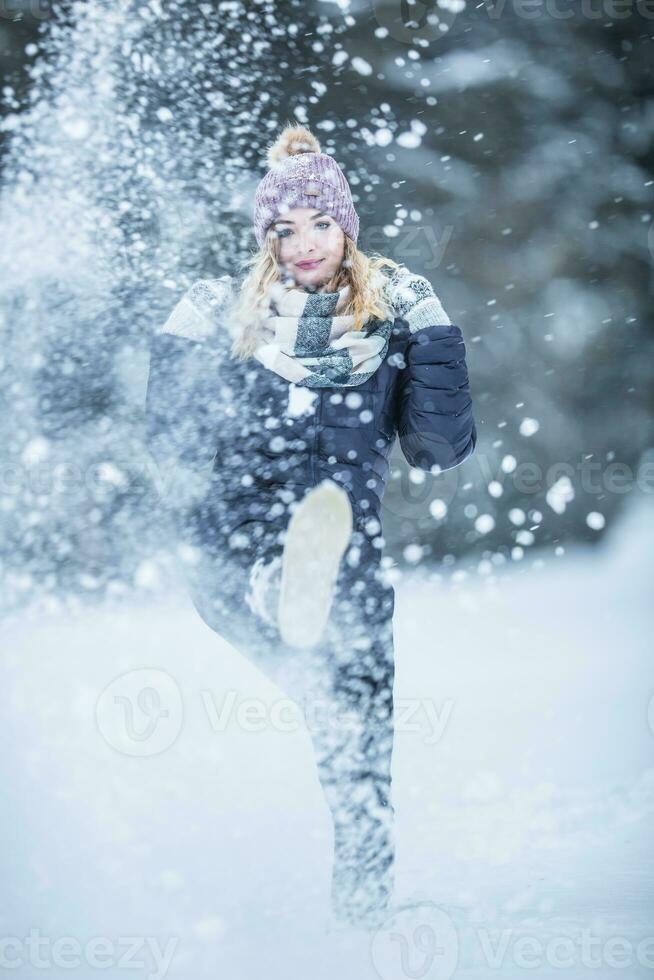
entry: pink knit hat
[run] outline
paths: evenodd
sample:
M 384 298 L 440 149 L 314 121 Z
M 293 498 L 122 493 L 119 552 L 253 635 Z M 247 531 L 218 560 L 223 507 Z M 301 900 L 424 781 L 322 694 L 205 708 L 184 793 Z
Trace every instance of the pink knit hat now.
M 256 238 L 260 248 L 264 243 L 267 230 L 275 219 L 283 216 L 283 212 L 298 207 L 314 208 L 331 216 L 355 243 L 359 229 L 359 219 L 355 210 L 349 185 L 341 169 L 333 158 L 321 152 L 318 140 L 308 129 L 300 125 L 287 125 L 268 152 L 267 161 L 270 169 L 258 185 L 255 195 L 253 222 Z

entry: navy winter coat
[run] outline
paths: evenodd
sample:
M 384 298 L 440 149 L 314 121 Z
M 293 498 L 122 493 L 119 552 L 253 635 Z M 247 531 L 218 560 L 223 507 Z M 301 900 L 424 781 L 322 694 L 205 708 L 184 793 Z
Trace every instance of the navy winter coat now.
M 175 309 L 197 310 L 201 330 L 195 329 L 192 316 L 182 317 L 173 334 L 165 328 L 153 337 L 146 406 L 147 438 L 152 455 L 160 465 L 175 461 L 193 470 L 211 465 L 209 500 L 224 530 L 232 530 L 245 520 L 274 514 L 327 477 L 344 486 L 350 496 L 356 528 L 361 529 L 371 517 L 377 519 L 389 472 L 389 459 L 396 435 L 409 465 L 428 471 L 433 465 L 447 471 L 471 456 L 478 441 L 469 388 L 465 347 L 460 328 L 454 324 L 428 323 L 411 333 L 411 313 L 396 315 L 386 358 L 369 380 L 355 387 L 298 388 L 251 358 L 244 362 L 230 356 L 231 339 L 215 300 L 207 299 L 220 280 L 198 280 Z M 411 277 L 433 295 L 430 284 L 421 277 Z

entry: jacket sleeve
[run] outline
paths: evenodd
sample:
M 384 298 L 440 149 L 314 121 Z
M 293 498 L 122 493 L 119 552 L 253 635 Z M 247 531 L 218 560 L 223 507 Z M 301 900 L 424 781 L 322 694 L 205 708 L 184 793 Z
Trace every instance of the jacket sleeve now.
M 409 329 L 400 378 L 396 425 L 402 451 L 410 466 L 429 471 L 435 466 L 447 471 L 473 455 L 477 440 L 477 431 L 473 415 L 464 342 L 460 328 L 450 322 L 430 284 L 424 277 L 411 276 L 411 286 L 403 285 L 404 304 L 399 303 L 399 312 Z M 410 288 L 415 294 L 413 303 L 405 302 Z
M 220 364 L 228 347 L 226 329 L 220 315 L 224 308 L 230 286 L 222 280 L 199 280 L 192 285 L 177 303 L 165 323 L 153 335 L 150 346 L 150 363 L 145 402 L 145 439 L 147 448 L 156 466 L 163 496 L 170 500 L 174 495 L 181 502 L 197 493 L 215 456 L 215 437 L 223 408 L 219 383 Z

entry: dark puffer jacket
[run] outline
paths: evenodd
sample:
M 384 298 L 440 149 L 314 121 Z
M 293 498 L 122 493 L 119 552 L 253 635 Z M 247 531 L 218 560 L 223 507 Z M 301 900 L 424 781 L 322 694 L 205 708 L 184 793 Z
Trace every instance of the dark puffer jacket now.
M 477 439 L 469 387 L 465 347 L 460 328 L 450 323 L 428 280 L 404 270 L 388 277 L 389 288 L 396 316 L 386 357 L 373 376 L 360 386 L 309 388 L 293 385 L 252 358 L 244 362 L 230 356 L 231 339 L 223 318 L 231 292 L 230 279 L 196 281 L 182 298 L 166 323 L 153 339 L 146 405 L 146 429 L 149 449 L 160 468 L 182 465 L 190 474 L 203 467 L 212 468 L 208 493 L 215 517 L 229 531 L 245 520 L 275 514 L 327 477 L 347 488 L 358 530 L 378 515 L 389 472 L 389 458 L 396 435 L 409 465 L 425 470 L 456 467 L 473 453 Z

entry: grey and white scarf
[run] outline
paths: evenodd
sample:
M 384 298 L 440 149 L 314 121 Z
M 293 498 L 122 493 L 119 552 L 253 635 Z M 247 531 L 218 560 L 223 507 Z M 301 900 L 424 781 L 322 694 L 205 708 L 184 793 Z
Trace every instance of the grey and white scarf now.
M 276 282 L 271 288 L 269 296 L 269 315 L 262 321 L 261 342 L 253 354 L 263 365 L 293 383 L 307 387 L 354 386 L 365 382 L 377 369 L 386 355 L 394 320 L 368 319 L 359 330 L 354 329 L 355 316 L 343 313 L 349 299 L 349 285 L 331 293 L 305 290 L 299 287 L 288 288 Z

